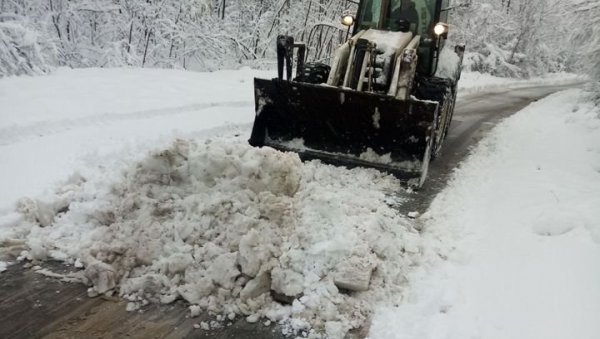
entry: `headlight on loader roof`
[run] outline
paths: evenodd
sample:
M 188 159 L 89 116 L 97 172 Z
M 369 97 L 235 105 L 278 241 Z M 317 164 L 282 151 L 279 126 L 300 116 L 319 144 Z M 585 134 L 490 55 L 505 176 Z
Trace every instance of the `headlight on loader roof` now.
M 437 23 L 434 27 L 434 33 L 438 36 L 440 36 L 448 32 L 448 25 L 445 23 L 439 22 L 441 23 Z
M 345 26 L 349 27 L 353 25 L 354 23 L 354 17 L 351 15 L 345 15 L 341 17 L 343 18 L 342 19 L 341 23 Z

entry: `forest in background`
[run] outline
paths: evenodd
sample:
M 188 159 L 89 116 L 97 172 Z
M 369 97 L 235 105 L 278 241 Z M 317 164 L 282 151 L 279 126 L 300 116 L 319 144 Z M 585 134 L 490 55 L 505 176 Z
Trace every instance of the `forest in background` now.
M 345 10 L 356 10 L 356 4 L 345 0 L 74 0 L 0 0 L 0 76 L 43 73 L 60 66 L 73 67 L 142 67 L 177 68 L 205 71 L 248 65 L 254 67 L 272 67 L 277 34 L 286 33 L 301 41 L 309 40 L 310 28 L 320 22 L 331 26 L 329 45 L 336 44 L 343 32 L 339 20 Z M 600 3 L 596 0 L 458 0 L 453 5 L 469 3 L 468 7 L 457 7 L 451 10 L 451 41 L 467 43 L 465 69 L 509 77 L 527 77 L 557 71 L 584 72 L 600 77 Z

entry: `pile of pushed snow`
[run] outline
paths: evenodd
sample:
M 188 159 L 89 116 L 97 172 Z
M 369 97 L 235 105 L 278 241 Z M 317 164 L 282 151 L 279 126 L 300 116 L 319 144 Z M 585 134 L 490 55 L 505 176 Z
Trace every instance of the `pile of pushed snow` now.
M 83 267 L 92 294 L 117 292 L 130 301 L 128 309 L 133 310 L 149 302 L 171 303 L 180 297 L 188 301 L 193 315 L 205 309 L 225 323 L 241 314 L 251 322 L 264 318 L 280 323 L 288 333 L 302 333 L 310 337 L 342 338 L 351 330 L 365 326 L 376 303 L 399 299 L 405 282 L 405 277 L 419 250 L 419 235 L 390 205 L 400 186 L 396 179 L 373 170 L 358 169 L 348 170 L 313 162 L 302 164 L 295 153 L 282 153 L 269 148 L 256 149 L 245 145 L 211 140 L 201 143 L 179 140 L 168 149 L 154 154 L 124 171 L 111 186 L 76 176 L 60 190 L 60 197 L 50 204 L 22 199 L 19 209 L 32 225 L 27 240 L 29 249 L 22 254 L 30 260 L 52 258 L 74 261 L 76 266 Z M 340 289 L 338 281 L 354 283 L 353 278 L 366 280 L 368 290 L 352 291 Z

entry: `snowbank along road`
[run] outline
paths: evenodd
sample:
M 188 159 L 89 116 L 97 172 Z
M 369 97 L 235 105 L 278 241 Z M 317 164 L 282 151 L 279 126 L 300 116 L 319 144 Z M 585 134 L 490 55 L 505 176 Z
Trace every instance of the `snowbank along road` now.
M 459 98 L 452 124 L 442 150 L 442 154 L 436 160 L 431 163 L 427 183 L 415 198 L 402 205 L 401 212 L 417 211 L 424 212 L 438 192 L 442 190 L 453 171 L 468 154 L 472 147 L 485 136 L 488 131 L 500 121 L 519 111 L 531 103 L 540 99 L 552 93 L 574 87 L 572 83 L 571 85 L 554 85 L 523 87 L 516 89 L 499 89 L 493 92 L 465 95 Z
M 431 166 L 429 182 L 420 193 L 405 192 L 394 178 L 369 169 L 345 170 L 313 162 L 302 165 L 295 155 L 246 147 L 253 107 L 246 91 L 252 71 L 228 72 L 215 89 L 208 85 L 210 76 L 157 71 L 105 74 L 82 70 L 100 95 L 86 99 L 96 103 L 90 108 L 75 104 L 66 96 L 48 99 L 49 107 L 31 106 L 38 113 L 20 117 L 18 111 L 28 112 L 27 103 L 19 102 L 0 128 L 0 151 L 9 161 L 2 166 L 16 182 L 1 182 L 7 193 L 0 204 L 0 240 L 2 260 L 14 262 L 16 255 L 26 262 L 0 267 L 0 312 L 5 315 L 0 324 L 1 337 L 114 337 L 279 338 L 286 334 L 317 338 L 367 337 L 369 320 L 379 303 L 395 306 L 402 301 L 409 271 L 420 263 L 419 223 L 405 217 L 410 211 L 423 213 L 474 144 L 500 120 L 564 86 L 536 86 L 465 95 L 459 99 L 454 120 L 442 154 Z M 152 74 L 183 86 L 170 98 L 163 89 L 145 76 Z M 112 82 L 135 99 L 110 102 Z M 40 174 L 31 164 L 42 161 L 49 171 L 30 184 L 26 176 Z M 191 87 L 201 83 L 209 94 L 199 101 Z M 76 92 L 67 71 L 54 78 Z M 50 77 L 39 84 L 42 106 L 44 101 L 43 89 L 54 79 Z M 64 181 L 44 197 L 39 188 L 47 189 L 58 180 Z M 33 196 L 19 201 L 15 213 L 9 203 L 24 195 Z M 220 90 L 229 92 L 237 84 L 235 95 L 209 95 Z M 58 108 L 61 113 L 52 120 L 40 110 L 51 113 Z M 178 129 L 170 135 L 164 135 L 164 128 Z M 37 80 L 12 79 L 30 85 Z M 85 282 L 93 286 L 86 290 L 84 285 L 67 282 Z M 81 86 L 91 86 L 79 75 Z M 69 267 L 48 260 L 66 261 Z M 75 167 L 81 169 L 68 177 Z

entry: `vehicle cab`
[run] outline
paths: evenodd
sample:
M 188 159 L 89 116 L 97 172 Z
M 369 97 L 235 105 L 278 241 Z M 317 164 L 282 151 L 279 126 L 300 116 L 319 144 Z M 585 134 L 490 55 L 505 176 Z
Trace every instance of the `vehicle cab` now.
M 421 37 L 417 53 L 420 61 L 418 72 L 429 77 L 435 73 L 439 51 L 443 46 L 447 36 L 448 28 L 447 24 L 448 20 L 449 0 L 362 0 L 359 6 L 353 31 L 353 35 L 366 29 L 374 29 L 388 31 L 408 31 Z

